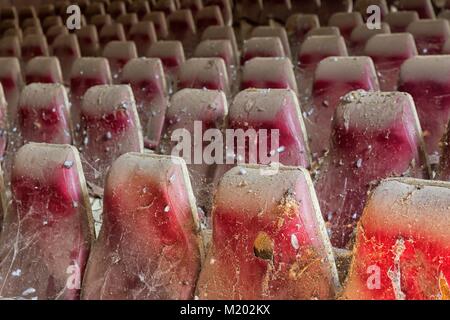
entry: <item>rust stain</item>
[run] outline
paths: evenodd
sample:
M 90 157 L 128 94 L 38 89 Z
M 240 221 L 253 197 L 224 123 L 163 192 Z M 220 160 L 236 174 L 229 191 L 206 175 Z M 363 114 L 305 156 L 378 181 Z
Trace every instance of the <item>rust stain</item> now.
M 439 276 L 439 280 L 438 280 L 441 297 L 441 300 L 450 300 L 450 288 L 446 278 L 445 277 L 442 272 L 441 272 Z

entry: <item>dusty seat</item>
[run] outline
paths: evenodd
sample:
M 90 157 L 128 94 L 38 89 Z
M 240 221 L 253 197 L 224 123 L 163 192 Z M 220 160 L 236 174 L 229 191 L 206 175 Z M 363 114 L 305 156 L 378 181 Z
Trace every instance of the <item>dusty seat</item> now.
M 210 204 L 213 188 L 211 183 L 213 179 L 215 169 L 222 160 L 218 154 L 216 158 L 209 154 L 207 159 L 203 157 L 204 151 L 210 143 L 203 140 L 199 146 L 198 141 L 198 135 L 204 136 L 205 132 L 211 129 L 217 133 L 225 126 L 225 120 L 228 110 L 227 100 L 223 92 L 214 90 L 194 89 L 183 89 L 173 95 L 166 113 L 163 136 L 158 151 L 164 154 L 180 156 L 186 161 L 192 181 L 193 190 L 197 200 L 197 205 L 206 211 L 210 208 Z M 192 138 L 185 143 L 186 135 Z M 183 144 L 178 143 L 180 138 L 183 139 Z
M 450 219 L 448 208 L 450 204 L 450 183 L 403 178 L 384 180 L 371 194 L 357 230 L 356 241 L 353 260 L 343 296 L 347 299 L 388 300 L 443 300 L 447 298 L 450 276 L 449 272 L 448 231 Z
M 398 6 L 399 10 L 404 11 L 416 11 L 418 14 L 420 19 L 435 19 L 435 14 L 433 6 L 431 2 L 431 0 L 400 0 L 398 4 Z
M 405 61 L 417 55 L 417 49 L 412 35 L 408 33 L 395 33 L 393 34 L 382 34 L 376 35 L 369 40 L 366 45 L 364 51 L 367 56 L 371 57 L 375 65 L 378 75 L 381 91 L 396 91 L 398 83 L 400 68 Z
M 315 71 L 314 80 L 312 90 L 312 105 L 303 107 L 306 114 L 306 123 L 311 143 L 311 150 L 314 157 L 319 157 L 326 152 L 329 146 L 332 119 L 336 109 L 342 97 L 346 95 L 349 91 L 360 89 L 368 91 L 372 91 L 379 90 L 379 85 L 375 68 L 371 59 L 367 57 L 328 57 L 320 62 Z
M 297 76 L 300 84 L 300 97 L 309 97 L 311 93 L 314 75 L 317 65 L 325 58 L 333 56 L 337 57 L 340 56 L 348 56 L 348 53 L 344 38 L 341 36 L 329 35 L 331 36 L 309 36 L 302 44 L 298 52 L 297 63 L 299 68 Z
M 121 23 L 114 22 L 113 23 L 103 26 L 99 34 L 99 41 L 101 46 L 103 47 L 107 44 L 112 41 L 126 41 L 126 37 L 124 29 Z
M 440 152 L 440 140 L 446 130 L 447 124 L 450 119 L 450 77 L 450 56 L 446 55 L 440 56 L 418 56 L 408 60 L 401 67 L 399 83 L 399 91 L 408 92 L 414 99 L 421 124 L 424 131 L 424 137 L 427 151 L 431 158 L 431 163 L 437 163 Z
M 355 0 L 354 2 L 354 6 L 353 11 L 359 12 L 363 17 L 365 22 L 369 16 L 368 9 L 371 6 L 377 6 L 380 14 L 381 19 L 383 20 L 390 10 L 389 8 L 388 1 L 386 0 Z
M 234 99 L 229 111 L 227 128 L 236 130 L 243 129 L 244 131 L 253 129 L 258 132 L 263 129 L 267 130 L 267 144 L 263 139 L 262 133 L 258 133 L 257 141 L 249 141 L 249 154 L 246 156 L 254 158 L 252 163 L 269 164 L 272 162 L 278 162 L 285 165 L 309 167 L 311 161 L 309 152 L 308 139 L 299 104 L 296 95 L 292 90 L 286 89 L 247 89 L 237 94 Z M 242 161 L 245 159 L 245 155 L 238 156 L 244 150 L 236 150 L 237 157 Z M 255 149 L 251 148 L 256 145 L 258 146 L 258 151 L 256 155 Z M 278 138 L 274 134 L 273 129 L 278 130 Z M 277 160 L 272 159 L 276 156 Z
M 91 57 L 95 56 L 99 53 L 100 47 L 99 41 L 98 34 L 96 27 L 92 25 L 87 25 L 76 31 L 76 33 L 80 47 L 80 49 L 82 56 Z
M 196 28 L 197 28 L 199 33 L 201 34 L 207 27 L 212 26 L 223 26 L 224 24 L 223 18 L 219 7 L 215 5 L 211 6 L 207 6 L 201 9 L 195 14 Z
M 175 0 L 159 0 L 154 6 L 155 11 L 162 11 L 167 16 L 171 14 L 177 10 L 177 6 L 175 2 Z
M 194 18 L 191 11 L 187 9 L 182 9 L 173 12 L 167 17 L 167 21 L 169 29 L 169 35 L 168 40 L 177 40 L 182 42 L 185 52 L 190 56 L 195 48 L 197 40 L 197 32 L 195 24 Z
M 75 61 L 71 71 L 70 84 L 71 115 L 75 131 L 75 135 L 79 133 L 79 128 L 81 104 L 83 96 L 90 87 L 103 84 L 112 84 L 112 78 L 107 58 L 92 58 L 82 57 Z
M 0 56 L 3 57 L 16 57 L 20 59 L 21 57 L 21 49 L 20 40 L 18 36 L 3 36 L 0 40 Z
M 127 14 L 126 8 L 125 3 L 126 2 L 118 0 L 120 1 L 114 1 L 109 4 L 107 8 L 107 13 L 111 15 L 112 18 L 116 20 L 120 17 Z
M 69 102 L 65 88 L 60 84 L 55 84 L 33 83 L 25 87 L 22 91 L 18 108 L 18 124 L 19 122 L 18 132 L 21 140 L 17 147 L 25 144 L 29 142 L 41 142 L 57 144 L 72 144 L 72 127 L 69 108 Z
M 143 152 L 143 138 L 132 89 L 127 85 L 98 85 L 90 88 L 85 93 L 81 107 L 81 118 L 80 122 L 81 142 L 80 148 L 84 162 L 83 164 L 87 181 L 92 183 L 98 186 L 102 186 L 107 172 L 113 161 L 123 154 L 130 152 Z
M 26 66 L 25 74 L 26 84 L 35 83 L 63 83 L 62 73 L 59 61 L 57 57 L 35 57 L 28 62 Z
M 7 103 L 4 92 L 3 87 L 0 82 L 0 158 L 4 158 L 8 139 L 8 122 Z M 4 189 L 2 189 L 3 179 L 3 174 L 4 173 L 0 172 L 0 198 L 4 195 Z M 1 225 L 3 215 L 4 214 L 0 213 L 0 229 Z M 2 199 L 0 199 L 1 203 L 0 204 L 2 206 L 6 204 Z
M 0 251 L 0 277 L 3 279 L 0 294 L 4 298 L 27 299 L 78 299 L 85 267 L 94 235 L 89 200 L 80 161 L 77 150 L 73 146 L 31 143 L 24 146 L 17 152 L 14 162 L 11 181 L 12 203 L 10 210 L 4 220 Z
M 445 42 L 450 36 L 450 25 L 448 21 L 440 19 L 438 20 L 425 19 L 412 22 L 407 28 L 407 32 L 411 33 L 414 37 L 419 54 L 426 55 L 439 54 L 442 52 L 443 46 Z
M 102 28 L 106 25 L 111 24 L 113 21 L 110 15 L 108 14 L 101 14 L 99 15 L 95 15 L 90 18 L 90 24 L 95 26 L 98 32 L 100 32 Z
M 143 17 L 142 21 L 149 21 L 153 23 L 157 36 L 158 39 L 165 39 L 168 37 L 169 33 L 166 17 L 163 12 L 158 11 L 154 11 L 149 13 Z
M 139 18 L 138 20 L 137 14 L 133 13 L 128 13 L 120 16 L 116 19 L 115 20 L 116 22 L 121 23 L 124 29 L 125 33 L 127 36 L 132 26 L 138 23 L 139 23 Z
M 57 57 L 61 65 L 62 72 L 63 78 L 65 83 L 68 83 L 70 79 L 70 73 L 73 65 L 76 60 L 81 57 L 81 52 L 77 37 L 74 33 L 69 35 L 63 35 L 58 37 L 53 43 L 51 47 L 52 56 L 53 55 Z
M 146 146 L 153 149 L 159 145 L 165 117 L 166 109 L 168 105 L 168 90 L 161 60 L 156 58 L 139 58 L 131 60 L 125 65 L 121 79 L 121 83 L 130 85 L 133 91 L 136 101 L 136 105 L 143 133 Z
M 247 165 L 236 167 L 227 172 L 221 181 L 215 194 L 212 216 L 213 220 L 212 243 L 203 266 L 197 286 L 197 294 L 200 299 L 259 299 L 332 299 L 339 288 L 338 278 L 333 256 L 310 177 L 307 171 L 298 167 L 280 167 L 278 171 L 272 175 L 261 175 L 266 166 Z
M 128 300 L 181 299 L 193 299 L 196 283 L 201 265 L 203 245 L 199 232 L 198 218 L 195 201 L 192 192 L 186 167 L 181 159 L 172 157 L 146 154 L 128 153 L 117 159 L 110 169 L 105 185 L 104 212 L 104 222 L 98 239 L 89 258 L 86 275 L 84 279 L 82 299 L 124 299 Z
M 11 57 L 9 58 L 0 58 L 0 82 L 2 85 L 7 103 L 8 103 L 8 116 L 10 128 L 13 129 L 16 124 L 17 114 L 17 107 L 19 99 L 20 93 L 24 84 L 22 76 L 21 69 L 19 61 L 16 57 Z
M 369 29 L 366 24 L 356 27 L 352 32 L 350 38 L 349 51 L 353 55 L 361 55 L 364 53 L 364 49 L 368 41 L 374 36 L 378 34 L 390 34 L 391 32 L 388 24 L 382 22 L 380 28 L 381 29 Z
M 411 23 L 420 19 L 416 11 L 399 11 L 395 12 L 391 12 L 387 14 L 384 20 L 390 27 L 392 33 L 406 32 L 406 30 L 410 23 Z
M 130 7 L 129 12 L 131 12 L 136 13 L 140 21 L 146 14 L 150 13 L 150 6 L 148 1 L 144 0 L 136 0 L 138 1 L 133 1 L 133 2 Z
M 282 43 L 279 37 L 258 37 L 256 38 L 252 38 L 245 40 L 243 46 L 242 51 L 241 62 L 243 65 L 247 61 L 253 58 L 258 57 L 270 57 L 274 58 L 279 57 L 287 57 Z
M 233 16 L 232 7 L 233 5 L 231 0 L 208 0 L 204 1 L 204 4 L 208 6 L 212 5 L 216 5 L 220 8 L 223 19 L 225 25 L 230 26 L 232 25 L 233 20 Z
M 197 46 L 194 53 L 194 57 L 198 57 L 211 58 L 215 57 L 222 58 L 224 61 L 228 71 L 229 79 L 235 71 L 238 64 L 234 52 L 231 42 L 228 40 L 202 40 Z
M 333 119 L 330 150 L 324 159 L 319 169 L 317 180 L 315 185 L 321 208 L 328 225 L 332 244 L 339 248 L 344 248 L 347 244 L 362 213 L 367 197 L 367 191 L 381 179 L 394 176 L 408 176 L 420 178 L 427 178 L 429 173 L 424 148 L 422 134 L 413 100 L 409 94 L 398 92 L 367 92 L 359 90 L 348 93 L 337 108 Z
M 209 27 L 205 29 L 202 35 L 201 40 L 228 40 L 230 41 L 234 51 L 234 54 L 237 58 L 239 52 L 236 38 L 233 27 L 227 26 L 209 26 Z
M 134 24 L 130 29 L 128 37 L 130 41 L 134 41 L 136 45 L 137 51 L 139 56 L 145 56 L 152 44 L 157 42 L 157 35 L 153 23 L 148 21 L 145 21 Z
M 292 57 L 286 30 L 282 27 L 281 27 L 259 26 L 252 30 L 251 37 L 278 37 L 281 41 L 283 45 L 284 51 L 287 57 L 291 58 Z
M 220 90 L 225 92 L 225 94 L 230 94 L 230 87 L 227 70 L 223 59 L 219 58 L 190 58 L 179 68 L 177 79 L 177 90 L 185 88 L 195 88 L 202 89 L 204 88 L 212 90 Z
M 241 82 L 241 89 L 254 88 L 268 89 L 285 88 L 292 89 L 296 94 L 298 91 L 292 64 L 288 58 L 254 58 L 254 59 L 247 61 L 243 67 Z
M 337 12 L 331 16 L 328 22 L 328 26 L 338 27 L 342 36 L 347 40 L 349 40 L 352 32 L 355 28 L 364 24 L 362 16 L 360 12 Z
M 132 41 L 112 41 L 107 44 L 103 50 L 103 57 L 107 58 L 109 63 L 110 68 L 114 84 L 115 83 L 119 83 L 121 78 L 122 72 L 124 67 L 130 60 L 138 57 L 138 55 L 135 43 Z
M 178 69 L 185 61 L 185 56 L 182 43 L 179 41 L 158 41 L 151 46 L 147 54 L 148 57 L 159 58 L 162 62 L 164 67 L 165 73 L 172 76 L 176 75 Z
M 27 62 L 34 57 L 39 56 L 48 56 L 49 52 L 48 48 L 47 41 L 44 35 L 33 34 L 31 35 L 27 35 L 24 39 L 22 45 L 22 59 Z

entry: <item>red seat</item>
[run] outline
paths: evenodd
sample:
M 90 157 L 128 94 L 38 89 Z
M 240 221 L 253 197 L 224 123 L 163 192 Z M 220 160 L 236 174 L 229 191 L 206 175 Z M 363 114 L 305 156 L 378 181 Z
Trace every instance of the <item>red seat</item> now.
M 56 25 L 51 27 L 50 27 L 46 33 L 47 44 L 48 43 L 51 47 L 56 39 L 57 38 L 62 35 L 70 35 L 66 26 L 62 26 Z
M 127 13 L 125 3 L 126 2 L 118 0 L 120 1 L 114 1 L 109 4 L 107 8 L 107 13 L 110 14 L 113 19 L 115 19 L 115 20 L 124 15 Z
M 113 163 L 105 184 L 105 194 L 103 215 L 104 222 L 98 239 L 90 255 L 83 287 L 82 299 L 101 299 L 152 300 L 157 299 L 182 300 L 193 299 L 197 280 L 201 265 L 203 245 L 199 232 L 198 215 L 185 164 L 181 159 L 165 156 L 135 153 L 129 153 L 122 156 Z
M 368 41 L 374 36 L 380 34 L 391 34 L 390 30 L 389 25 L 383 22 L 380 27 L 380 29 L 370 29 L 366 24 L 356 27 L 352 32 L 350 37 L 350 41 L 349 50 L 352 55 L 361 55 L 364 53 L 364 49 Z
M 25 73 L 26 84 L 35 83 L 57 83 L 62 84 L 63 82 L 62 74 L 60 65 L 59 61 L 57 57 L 35 57 L 28 62 L 26 66 Z
M 128 13 L 128 14 L 124 14 L 115 19 L 116 22 L 121 23 L 124 29 L 125 33 L 125 35 L 128 35 L 130 30 L 132 27 L 133 26 L 139 22 L 139 20 L 136 13 Z
M 312 93 L 312 106 L 305 106 L 303 109 L 307 118 L 306 122 L 311 143 L 311 149 L 314 157 L 319 157 L 324 154 L 329 147 L 332 121 L 336 108 L 344 95 L 351 91 L 360 89 L 368 91 L 374 91 L 379 90 L 379 85 L 375 68 L 371 59 L 367 57 L 328 57 L 321 61 L 318 65 L 315 71 Z
M 0 82 L 0 157 L 4 158 L 7 145 L 8 133 L 8 122 L 7 103 L 4 92 L 3 87 Z M 0 226 L 1 228 L 2 221 L 4 214 L 4 205 L 7 205 L 4 201 L 3 195 L 4 185 L 0 192 L 0 202 L 1 207 L 0 208 L 1 212 L 0 213 Z M 0 169 L 0 188 L 2 188 L 3 180 L 3 173 Z
M 178 69 L 185 61 L 185 56 L 182 43 L 178 41 L 158 41 L 152 45 L 147 53 L 148 57 L 160 58 L 163 64 L 165 73 L 172 76 L 176 75 Z
M 228 40 L 230 41 L 233 48 L 235 57 L 238 57 L 238 49 L 236 37 L 234 31 L 234 29 L 230 26 L 211 26 L 207 28 L 206 28 L 202 35 L 201 40 Z
M 396 33 L 392 34 L 382 34 L 376 35 L 370 39 L 367 43 L 364 51 L 367 56 L 371 57 L 375 65 L 378 75 L 381 91 L 396 91 L 397 88 L 400 70 L 401 65 L 408 59 L 417 55 L 417 51 L 414 40 L 411 34 L 407 33 Z
M 197 27 L 199 33 L 201 34 L 207 27 L 212 26 L 223 26 L 224 24 L 223 18 L 219 7 L 215 5 L 213 6 L 208 6 L 201 9 L 195 14 L 196 27 Z
M 129 61 L 124 67 L 121 79 L 121 83 L 130 85 L 133 91 L 136 102 L 137 111 L 139 116 L 146 146 L 153 149 L 159 145 L 165 117 L 166 109 L 168 105 L 168 90 L 165 76 L 161 60 L 156 58 L 137 58 Z
M 81 102 L 84 95 L 90 87 L 103 84 L 112 84 L 111 72 L 107 58 L 88 58 L 83 57 L 75 60 L 71 71 L 70 82 L 70 90 L 71 94 L 70 98 L 71 102 L 71 116 L 75 131 L 75 135 L 79 135 L 80 131 L 79 126 L 80 122 Z
M 152 44 L 157 42 L 157 36 L 156 31 L 152 22 L 147 21 L 143 21 L 135 24 L 131 27 L 128 38 L 136 44 L 137 51 L 139 56 L 145 56 Z
M 440 141 L 446 130 L 447 125 L 450 119 L 450 56 L 444 55 L 440 56 L 431 56 L 423 57 L 417 56 L 406 61 L 401 67 L 398 91 L 408 92 L 414 99 L 421 124 L 424 134 L 424 138 L 428 154 L 433 156 L 430 159 L 432 163 L 436 163 L 441 150 Z
M 264 166 L 247 165 L 234 168 L 226 173 L 219 185 L 215 195 L 212 214 L 213 220 L 212 240 L 206 260 L 201 271 L 197 287 L 199 299 L 241 299 L 245 300 L 280 299 L 332 299 L 339 287 L 336 268 L 331 252 L 331 247 L 324 228 L 312 183 L 307 171 L 298 167 L 280 167 L 278 171 L 270 176 L 260 174 L 268 168 Z
M 299 70 L 297 75 L 299 83 L 301 84 L 300 89 L 300 96 L 306 99 L 311 96 L 311 92 L 314 78 L 314 73 L 319 62 L 328 57 L 335 56 L 348 56 L 348 53 L 344 38 L 341 36 L 329 35 L 331 36 L 311 36 L 306 39 L 301 46 L 297 58 Z
M 98 34 L 96 27 L 92 25 L 88 25 L 76 31 L 76 33 L 80 47 L 81 55 L 87 57 L 92 57 L 97 55 L 100 49 Z
M 57 144 L 72 144 L 72 127 L 69 108 L 70 108 L 69 102 L 65 88 L 60 84 L 31 83 L 24 88 L 21 94 L 18 110 L 20 141 L 20 146 L 30 142 L 41 142 Z
M 0 249 L 0 275 L 3 279 L 1 297 L 19 299 L 79 299 L 81 283 L 94 234 L 89 200 L 78 153 L 74 147 L 67 145 L 41 144 L 31 143 L 24 146 L 17 152 L 14 162 L 11 181 L 12 197 L 11 210 L 5 218 L 0 241 L 2 245 Z
M 309 167 L 311 163 L 307 136 L 298 100 L 294 92 L 288 89 L 274 89 L 270 90 L 260 89 L 247 89 L 237 94 L 234 99 L 229 111 L 228 120 L 228 128 L 236 130 L 243 129 L 244 131 L 248 129 L 253 129 L 257 131 L 259 135 L 257 141 L 249 141 L 248 157 L 253 158 L 253 160 L 246 159 L 251 163 L 270 164 L 270 162 L 278 162 L 285 165 Z M 259 132 L 262 129 L 267 130 L 267 137 L 272 136 L 272 130 L 277 129 L 279 132 L 279 137 L 277 142 L 273 141 L 269 137 L 266 142 L 271 145 L 265 145 Z M 242 149 L 237 149 L 235 153 L 239 165 L 239 157 L 242 162 L 245 158 L 245 155 L 238 156 Z M 258 145 L 258 154 L 255 153 L 256 149 L 252 149 L 252 145 Z
M 395 12 L 391 12 L 387 14 L 384 20 L 390 27 L 392 33 L 406 32 L 407 28 L 409 24 L 415 21 L 419 20 L 419 16 L 417 12 L 415 11 L 399 11 Z
M 27 62 L 34 57 L 41 56 L 48 56 L 49 54 L 48 47 L 46 39 L 43 35 L 27 35 L 24 39 L 22 45 L 22 58 L 24 62 Z
M 99 40 L 101 47 L 103 47 L 107 44 L 112 41 L 126 41 L 126 37 L 124 29 L 122 25 L 122 24 L 114 22 L 110 24 L 103 26 L 99 34 Z
M 230 93 L 230 87 L 227 70 L 223 59 L 219 58 L 190 58 L 180 66 L 177 77 L 177 90 L 185 88 L 193 88 L 202 89 L 204 88 L 212 90 L 220 90 L 228 94 Z
M 15 36 L 3 36 L 0 40 L 0 56 L 3 57 L 16 57 L 20 59 L 21 57 L 21 47 L 19 37 Z
M 424 154 L 422 134 L 415 109 L 413 99 L 408 94 L 397 92 L 367 92 L 360 90 L 346 94 L 337 108 L 333 118 L 330 150 L 323 160 L 315 185 L 321 209 L 328 226 L 332 244 L 336 247 L 342 248 L 346 246 L 361 215 L 367 199 L 367 193 L 372 185 L 387 177 L 405 175 L 420 178 L 428 178 L 429 170 Z
M 298 91 L 296 81 L 293 71 L 293 66 L 289 59 L 285 58 L 255 58 L 246 62 L 243 68 L 241 80 L 241 89 L 253 88 L 270 89 L 276 89 L 287 88 L 293 90 L 297 95 Z
M 407 32 L 411 33 L 414 37 L 419 54 L 424 55 L 428 55 L 439 54 L 442 52 L 443 46 L 445 42 L 450 36 L 450 25 L 448 21 L 440 19 L 436 20 L 427 19 L 425 20 L 420 20 L 412 22 L 407 28 Z
M 53 43 L 51 47 L 52 55 L 56 56 L 59 60 L 62 68 L 62 72 L 63 78 L 65 83 L 69 83 L 70 79 L 70 73 L 73 65 L 76 60 L 81 57 L 80 47 L 79 45 L 77 36 L 74 33 L 69 35 L 63 35 L 58 37 Z
M 19 99 L 20 93 L 24 84 L 22 77 L 21 67 L 19 61 L 16 57 L 11 57 L 7 58 L 0 58 L 0 82 L 2 85 L 8 107 L 8 118 L 10 121 L 9 126 L 11 130 L 16 126 L 17 122 L 17 107 Z
M 170 14 L 167 18 L 169 29 L 169 39 L 181 41 L 183 43 L 184 49 L 187 53 L 191 54 L 195 48 L 196 40 L 196 31 L 195 22 L 192 14 L 190 10 L 186 9 L 181 9 L 183 10 L 178 10 Z
M 399 10 L 406 11 L 416 11 L 421 19 L 435 19 L 435 14 L 433 6 L 431 0 L 399 0 L 398 7 Z
M 274 58 L 279 57 L 287 57 L 282 43 L 279 37 L 259 37 L 257 38 L 250 38 L 249 40 L 245 40 L 243 46 L 242 50 L 241 63 L 243 64 L 247 61 L 252 59 L 256 57 L 270 57 Z
M 208 145 L 207 141 L 203 142 L 199 145 L 193 137 L 189 142 L 189 150 L 179 150 L 180 145 L 178 144 L 179 138 L 183 139 L 188 134 L 192 137 L 196 135 L 206 136 L 209 129 L 213 129 L 219 130 L 224 127 L 228 108 L 227 100 L 224 93 L 216 90 L 194 89 L 182 89 L 173 95 L 170 101 L 170 105 L 167 109 L 165 119 L 163 135 L 158 151 L 163 154 L 180 156 L 185 160 L 191 177 L 192 185 L 197 204 L 205 212 L 209 212 L 211 205 L 212 193 L 213 189 L 211 186 L 214 176 L 214 172 L 216 168 L 221 162 L 215 161 L 217 157 L 207 159 L 203 157 L 203 151 Z M 199 155 L 198 149 L 202 150 Z
M 137 49 L 134 42 L 130 41 L 110 41 L 105 47 L 103 51 L 103 57 L 107 58 L 109 63 L 113 81 L 113 83 L 120 83 L 121 76 L 124 67 L 129 61 L 138 57 Z
M 291 58 L 291 52 L 287 35 L 286 30 L 282 27 L 281 27 L 259 26 L 252 30 L 251 37 L 279 37 L 283 45 L 284 51 L 287 57 Z
M 149 21 L 153 23 L 158 39 L 165 39 L 168 37 L 169 33 L 167 22 L 166 18 L 163 12 L 160 12 L 154 11 L 152 12 L 147 14 L 142 20 L 143 21 Z
M 359 300 L 422 300 L 443 299 L 445 295 L 445 289 L 450 278 L 449 267 L 450 263 L 447 242 L 450 217 L 446 208 L 450 205 L 450 185 L 447 183 L 404 178 L 386 179 L 372 192 L 357 230 L 356 241 L 350 273 L 343 294 L 343 298 Z
M 102 28 L 106 25 L 112 24 L 113 21 L 110 15 L 108 14 L 97 14 L 99 15 L 95 15 L 90 18 L 90 24 L 94 25 L 96 28 L 98 33 L 99 32 L 100 32 Z
M 328 21 L 328 25 L 331 26 L 338 27 L 342 36 L 349 42 L 351 34 L 355 28 L 360 26 L 364 24 L 361 12 L 339 12 L 332 15 Z
M 107 172 L 112 163 L 121 155 L 130 152 L 143 152 L 143 138 L 132 89 L 127 85 L 96 85 L 88 89 L 83 98 L 80 113 L 80 121 L 81 143 L 80 149 L 85 163 L 84 169 L 87 181 L 98 186 L 102 186 Z

